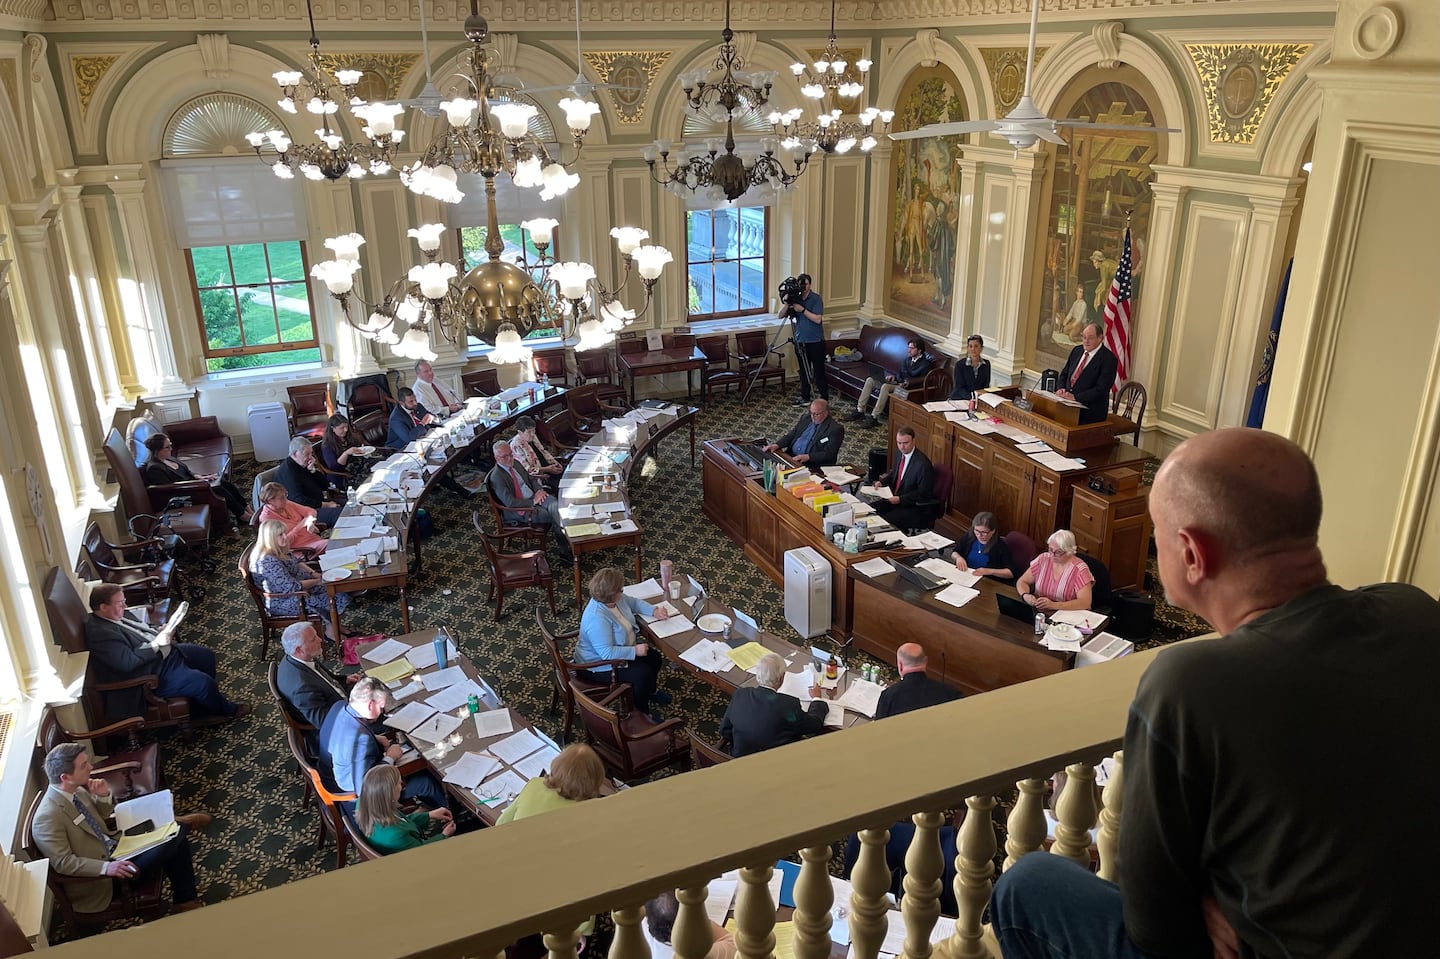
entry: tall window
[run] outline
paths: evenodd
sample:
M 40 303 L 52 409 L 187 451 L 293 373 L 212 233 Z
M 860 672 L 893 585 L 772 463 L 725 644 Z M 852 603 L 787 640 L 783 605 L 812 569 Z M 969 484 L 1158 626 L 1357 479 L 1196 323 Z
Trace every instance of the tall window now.
M 307 280 L 308 265 L 303 242 L 291 241 L 192 248 L 187 253 L 204 340 L 207 372 L 320 361 Z
M 538 282 L 543 279 L 544 271 L 536 266 L 540 259 L 539 252 L 532 241 L 530 233 L 518 224 L 505 223 L 498 227 L 504 247 L 500 257 L 503 261 L 513 263 L 528 269 L 534 279 Z M 481 226 L 457 228 L 458 241 L 467 266 L 472 267 L 489 259 L 484 249 L 489 227 Z M 524 336 L 527 341 L 557 337 L 561 332 L 552 327 L 536 327 Z M 559 259 L 560 238 L 558 231 L 553 237 L 548 253 L 552 261 Z M 479 341 L 471 337 L 471 346 L 479 346 Z
M 688 313 L 691 320 L 733 317 L 764 312 L 769 285 L 767 270 L 768 233 L 768 207 L 757 206 L 687 211 L 687 253 Z

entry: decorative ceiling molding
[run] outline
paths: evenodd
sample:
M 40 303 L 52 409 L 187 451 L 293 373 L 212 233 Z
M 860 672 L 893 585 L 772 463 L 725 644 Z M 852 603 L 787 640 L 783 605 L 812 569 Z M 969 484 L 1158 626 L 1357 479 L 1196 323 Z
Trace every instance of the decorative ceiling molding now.
M 51 4 L 50 0 L 0 0 L 0 17 L 11 18 L 24 21 L 46 21 L 51 20 L 50 12 Z
M 1298 62 L 1315 46 L 1311 43 L 1265 43 L 1261 44 L 1185 43 L 1185 48 L 1196 70 L 1206 105 L 1209 138 L 1212 143 L 1254 144 L 1266 113 L 1280 86 Z
M 400 87 L 408 73 L 419 59 L 419 53 L 391 53 L 346 52 L 320 54 L 320 64 L 332 74 L 339 69 L 358 69 L 364 74 L 358 92 L 362 98 L 373 101 L 394 101 L 401 98 Z
M 1014 46 L 994 48 L 978 48 L 989 76 L 997 118 L 1006 116 L 1017 104 L 1023 93 L 1028 46 Z M 1050 48 L 1037 46 L 1035 60 L 1037 67 Z
M 1121 41 L 1124 34 L 1124 23 L 1118 20 L 1098 22 L 1092 30 L 1092 36 L 1101 54 L 1097 64 L 1099 68 L 1109 70 L 1118 69 L 1124 62 L 1120 59 Z
M 652 84 L 660 68 L 673 54 L 667 51 L 603 51 L 587 52 L 583 55 L 602 83 L 613 83 L 620 86 L 608 90 L 611 103 L 621 124 L 637 124 L 643 121 Z
M 89 105 L 105 74 L 119 59 L 119 55 L 73 56 L 70 61 L 74 85 L 82 117 L 88 110 Z

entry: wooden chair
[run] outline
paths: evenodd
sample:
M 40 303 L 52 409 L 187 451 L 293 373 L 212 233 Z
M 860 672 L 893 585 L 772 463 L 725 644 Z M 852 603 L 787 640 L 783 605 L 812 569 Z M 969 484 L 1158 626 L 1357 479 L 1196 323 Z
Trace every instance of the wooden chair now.
M 565 410 L 549 418 L 546 422 L 547 431 L 558 447 L 568 450 L 572 453 L 586 444 L 593 433 L 586 433 L 577 429 L 572 416 L 569 411 Z
M 603 698 L 616 688 L 617 679 L 614 667 L 623 665 L 628 661 L 620 660 L 607 660 L 588 662 L 569 662 L 560 649 L 559 640 L 572 640 L 578 636 L 578 629 L 554 634 L 544 620 L 541 608 L 537 606 L 535 612 L 536 622 L 552 662 L 552 700 L 549 711 L 554 714 L 563 696 L 565 711 L 565 725 L 562 741 L 568 742 L 572 731 L 575 708 L 573 700 L 574 689 L 584 690 L 587 696 Z M 593 670 L 611 666 L 608 681 L 602 682 L 580 676 L 576 672 Z
M 359 438 L 359 445 L 370 445 L 379 448 L 385 448 L 389 428 L 388 413 L 380 411 L 371 411 L 351 421 L 352 434 Z
M 480 536 L 482 545 L 491 573 L 491 587 L 488 599 L 494 599 L 495 607 L 493 618 L 498 622 L 502 617 L 503 600 L 506 592 L 534 586 L 545 586 L 552 615 L 556 612 L 553 588 L 554 579 L 542 548 L 530 549 L 520 553 L 506 553 L 496 547 L 505 545 L 512 537 L 528 537 L 528 533 L 510 533 L 497 536 L 489 533 L 481 522 L 480 511 L 472 512 L 472 520 Z
M 536 378 L 547 374 L 550 385 L 569 385 L 570 381 L 567 360 L 568 351 L 563 347 L 533 351 L 532 360 Z
M 542 418 L 536 417 L 536 437 L 559 462 L 568 463 L 579 446 L 561 442 L 552 427 L 550 422 Z M 569 415 L 567 410 L 559 415 L 566 417 L 567 423 Z
M 462 373 L 461 377 L 462 389 L 466 396 L 477 396 L 488 397 L 498 395 L 502 390 L 498 378 L 498 370 L 492 368 L 483 370 Z
M 388 379 L 384 374 L 373 374 L 346 383 L 348 400 L 344 405 L 347 417 L 353 422 L 370 412 L 377 411 L 388 417 L 390 409 L 396 403 L 388 391 Z M 387 387 L 382 388 L 377 379 L 386 379 Z
M 323 436 L 328 420 L 335 410 L 330 385 L 326 383 L 286 387 L 290 406 L 288 415 L 290 435 L 315 440 Z
M 739 365 L 739 371 L 748 383 L 753 376 L 758 385 L 778 376 L 783 393 L 786 387 L 787 373 L 779 359 L 779 353 L 772 353 L 769 349 L 765 331 L 757 330 L 735 333 L 735 356 Z M 776 358 L 774 366 L 769 363 L 772 356 Z
M 607 348 L 575 353 L 577 385 L 594 384 L 601 399 L 606 402 L 617 399 L 623 402 L 628 399 L 628 394 L 624 388 L 614 382 L 615 368 L 612 351 Z
M 718 746 L 713 746 L 692 732 L 690 736 L 692 769 L 698 769 L 705 768 L 727 762 L 732 758 L 728 749 L 729 743 L 724 741 Z
M 316 851 L 324 848 L 327 835 L 334 835 L 336 844 L 336 868 L 343 868 L 347 862 L 347 850 L 350 835 L 345 826 L 347 815 L 338 803 L 357 801 L 354 793 L 336 791 L 325 784 L 324 779 L 314 763 L 308 757 L 302 735 L 296 729 L 286 729 L 286 739 L 291 751 L 319 802 L 317 809 L 317 817 L 319 824 Z
M 619 406 L 608 403 L 600 399 L 597 385 L 587 384 L 567 391 L 564 395 L 566 406 L 577 428 L 590 432 L 597 431 L 604 419 L 624 413 L 629 406 Z
M 83 625 L 87 610 L 70 577 L 59 567 L 48 567 L 42 581 L 42 594 L 55 643 L 67 653 L 82 653 L 87 651 L 83 633 Z M 157 629 L 169 617 L 169 599 L 148 606 L 138 605 L 130 606 L 129 611 Z
M 141 744 L 135 735 L 146 727 L 142 718 L 134 717 L 83 732 L 72 731 L 62 724 L 53 708 L 47 706 L 43 711 L 37 736 L 37 749 L 43 757 L 61 743 L 89 742 L 97 756 L 91 776 L 105 780 L 115 801 L 121 802 L 143 795 L 151 794 L 165 788 L 163 772 L 160 765 L 159 745 L 154 742 Z M 124 737 L 125 749 L 104 755 L 106 751 L 93 744 L 111 737 Z
M 104 539 L 97 523 L 91 522 L 84 531 L 81 544 L 82 557 L 96 577 L 108 583 L 118 584 L 124 589 L 128 604 L 133 596 L 138 606 L 153 603 L 160 597 L 169 593 L 178 580 L 176 564 L 172 558 L 155 561 L 126 562 L 125 554 L 160 548 L 161 542 L 157 539 L 146 539 L 124 544 L 111 543 Z
M 270 662 L 267 668 L 267 682 L 270 693 L 277 705 L 278 711 L 287 730 L 293 730 L 299 734 L 308 759 L 315 766 L 318 762 L 318 745 L 316 741 L 318 730 L 306 720 L 297 716 L 288 702 L 278 689 L 278 663 Z M 309 808 L 315 793 L 310 779 L 297 764 L 297 771 L 303 783 L 302 809 Z
M 590 698 L 575 680 L 571 680 L 572 701 L 577 705 L 589 743 L 614 777 L 629 783 L 639 779 L 689 756 L 689 738 L 680 719 L 673 718 L 657 723 L 631 706 L 631 686 L 621 683 L 610 694 L 599 700 Z
M 120 919 L 137 919 L 146 920 L 162 917 L 169 909 L 162 892 L 163 872 L 157 869 L 149 879 L 110 880 L 115 883 L 112 901 L 106 909 L 98 912 L 80 912 L 75 909 L 65 885 L 66 879 L 93 878 L 61 874 L 52 860 L 47 871 L 46 880 L 54 901 L 68 924 L 77 929 L 102 926 Z M 31 802 L 23 820 L 21 848 L 26 860 L 38 862 L 47 858 L 34 840 L 33 825 L 37 811 L 46 794 L 43 789 Z
M 249 562 L 254 545 L 252 544 L 243 550 L 237 563 L 239 573 L 256 607 L 262 634 L 260 657 L 262 661 L 268 659 L 268 644 L 272 635 L 297 622 L 311 621 L 323 633 L 326 617 L 321 613 L 311 613 L 307 606 L 307 594 L 303 591 L 280 593 L 267 592 L 255 581 Z M 300 614 L 292 616 L 271 613 L 267 606 L 269 599 L 298 598 Z
M 732 368 L 728 334 L 701 337 L 695 341 L 698 348 L 706 356 L 708 363 L 703 372 L 703 392 L 707 403 L 711 400 L 713 388 L 727 389 L 733 386 L 743 387 L 746 381 L 744 376 L 739 370 Z
M 371 861 L 383 858 L 384 854 L 369 843 L 368 838 L 361 834 L 358 824 L 352 817 L 342 816 L 344 827 L 350 843 L 355 849 L 362 861 Z
M 1146 389 L 1139 381 L 1127 380 L 1114 395 L 1111 411 L 1133 421 L 1135 425 L 1132 441 L 1135 446 L 1139 448 L 1142 423 L 1148 402 Z
M 912 395 L 908 397 L 915 403 L 933 402 L 948 399 L 953 389 L 953 375 L 949 370 L 936 368 L 931 370 L 925 375 L 919 397 Z
M 543 547 L 548 527 L 530 522 L 534 517 L 543 512 L 539 507 L 505 507 L 494 495 L 487 476 L 485 484 L 485 493 L 495 527 L 497 537 L 506 538 L 514 537 L 519 538 L 528 546 L 535 548 Z M 506 512 L 522 514 L 523 523 L 509 520 L 505 517 Z M 481 529 L 478 519 L 478 510 L 471 517 L 476 524 L 477 529 Z

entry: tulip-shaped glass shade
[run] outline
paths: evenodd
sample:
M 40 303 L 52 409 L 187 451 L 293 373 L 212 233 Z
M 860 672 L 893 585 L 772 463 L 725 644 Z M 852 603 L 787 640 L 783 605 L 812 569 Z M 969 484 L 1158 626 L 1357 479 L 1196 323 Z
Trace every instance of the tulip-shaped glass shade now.
M 449 281 L 457 275 L 457 268 L 451 263 L 427 263 L 410 268 L 408 276 L 410 281 L 419 285 L 422 294 L 426 299 L 435 300 L 444 298 L 449 290 Z
M 536 246 L 548 245 L 552 242 L 554 229 L 558 226 L 558 220 L 551 218 L 535 218 L 522 221 L 519 225 L 530 234 L 531 240 Z
M 430 347 L 428 334 L 423 329 L 411 327 L 392 349 L 397 355 L 409 358 L 432 360 L 436 358 Z
M 422 251 L 429 253 L 438 250 L 445 227 L 442 223 L 423 224 L 416 228 L 412 228 L 407 231 L 407 235 L 415 240 Z
M 575 348 L 579 351 L 602 348 L 607 345 L 614 339 L 613 334 L 607 332 L 601 322 L 592 317 L 587 319 L 580 324 L 577 331 L 579 338 Z
M 283 86 L 294 86 L 300 83 L 302 76 L 301 71 L 279 71 L 272 74 L 277 83 Z
M 366 241 L 362 235 L 353 232 L 329 238 L 324 241 L 324 246 L 333 252 L 337 259 L 349 261 L 359 261 L 359 249 Z
M 258 132 L 251 132 L 246 135 L 246 139 L 250 146 L 258 149 L 265 141 L 265 134 Z
M 530 119 L 537 114 L 537 108 L 529 104 L 510 102 L 499 102 L 491 105 L 490 111 L 499 122 L 502 134 L 508 138 L 515 139 L 521 138 L 528 132 Z
M 602 326 L 607 333 L 617 332 L 625 327 L 636 316 L 635 311 L 626 308 L 617 300 L 612 300 L 601 304 L 599 312 Z
M 619 252 L 623 255 L 630 255 L 643 241 L 649 237 L 648 231 L 641 228 L 621 226 L 612 228 L 609 233 L 617 242 Z
M 554 264 L 549 270 L 549 278 L 555 281 L 563 297 L 570 300 L 579 299 L 585 295 L 587 284 L 596 277 L 594 268 L 588 263 L 569 261 Z
M 541 161 L 538 157 L 532 156 L 518 161 L 512 178 L 514 185 L 520 188 L 533 188 L 540 187 L 543 183 Z
M 542 169 L 542 175 L 544 186 L 540 194 L 541 200 L 548 200 L 564 194 L 579 184 L 580 178 L 578 174 L 569 174 L 563 166 L 557 163 L 553 163 Z
M 461 127 L 466 126 L 474 115 L 479 106 L 478 101 L 466 98 L 457 98 L 450 100 L 442 101 L 440 105 L 445 112 L 449 123 L 453 127 Z
M 646 245 L 636 249 L 632 255 L 637 265 L 641 278 L 648 280 L 658 279 L 662 272 L 665 264 L 669 263 L 673 258 L 670 252 L 663 247 Z
M 572 131 L 580 133 L 587 131 L 591 123 L 592 118 L 600 109 L 599 105 L 592 101 L 575 98 L 565 98 L 560 100 L 558 105 L 565 111 L 567 124 Z
M 528 363 L 533 355 L 531 350 L 524 347 L 522 339 L 512 323 L 506 322 L 500 326 L 495 338 L 495 344 L 490 356 L 491 361 L 497 364 Z
M 367 123 L 370 128 L 370 135 L 376 137 L 389 136 L 395 132 L 396 122 L 396 117 L 404 112 L 404 108 L 397 105 L 378 102 L 354 107 L 352 112 Z
M 294 171 L 282 164 L 276 163 L 271 168 L 277 177 L 289 180 L 294 178 Z
M 353 274 L 358 268 L 358 263 L 354 261 L 337 259 L 317 262 L 311 268 L 310 275 L 324 282 L 329 292 L 337 296 L 347 294 L 353 289 Z

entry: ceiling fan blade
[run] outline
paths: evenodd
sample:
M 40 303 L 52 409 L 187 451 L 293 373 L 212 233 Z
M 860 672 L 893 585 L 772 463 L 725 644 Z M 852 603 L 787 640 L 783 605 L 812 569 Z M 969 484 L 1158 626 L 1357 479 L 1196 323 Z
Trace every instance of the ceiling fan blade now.
M 1143 130 L 1153 132 L 1181 132 L 1180 128 L 1161 128 L 1148 125 L 1102 124 L 1084 121 L 1067 119 L 1055 121 L 1056 126 L 1072 127 L 1090 129 L 1117 130 Z
M 1047 123 L 1045 124 L 1035 124 L 1030 126 L 1029 129 L 1042 139 L 1052 143 L 1063 145 L 1068 145 L 1068 141 L 1058 135 L 1051 124 Z
M 928 124 L 914 130 L 893 132 L 887 135 L 893 140 L 918 139 L 1000 129 L 1000 123 L 992 120 L 976 120 Z

